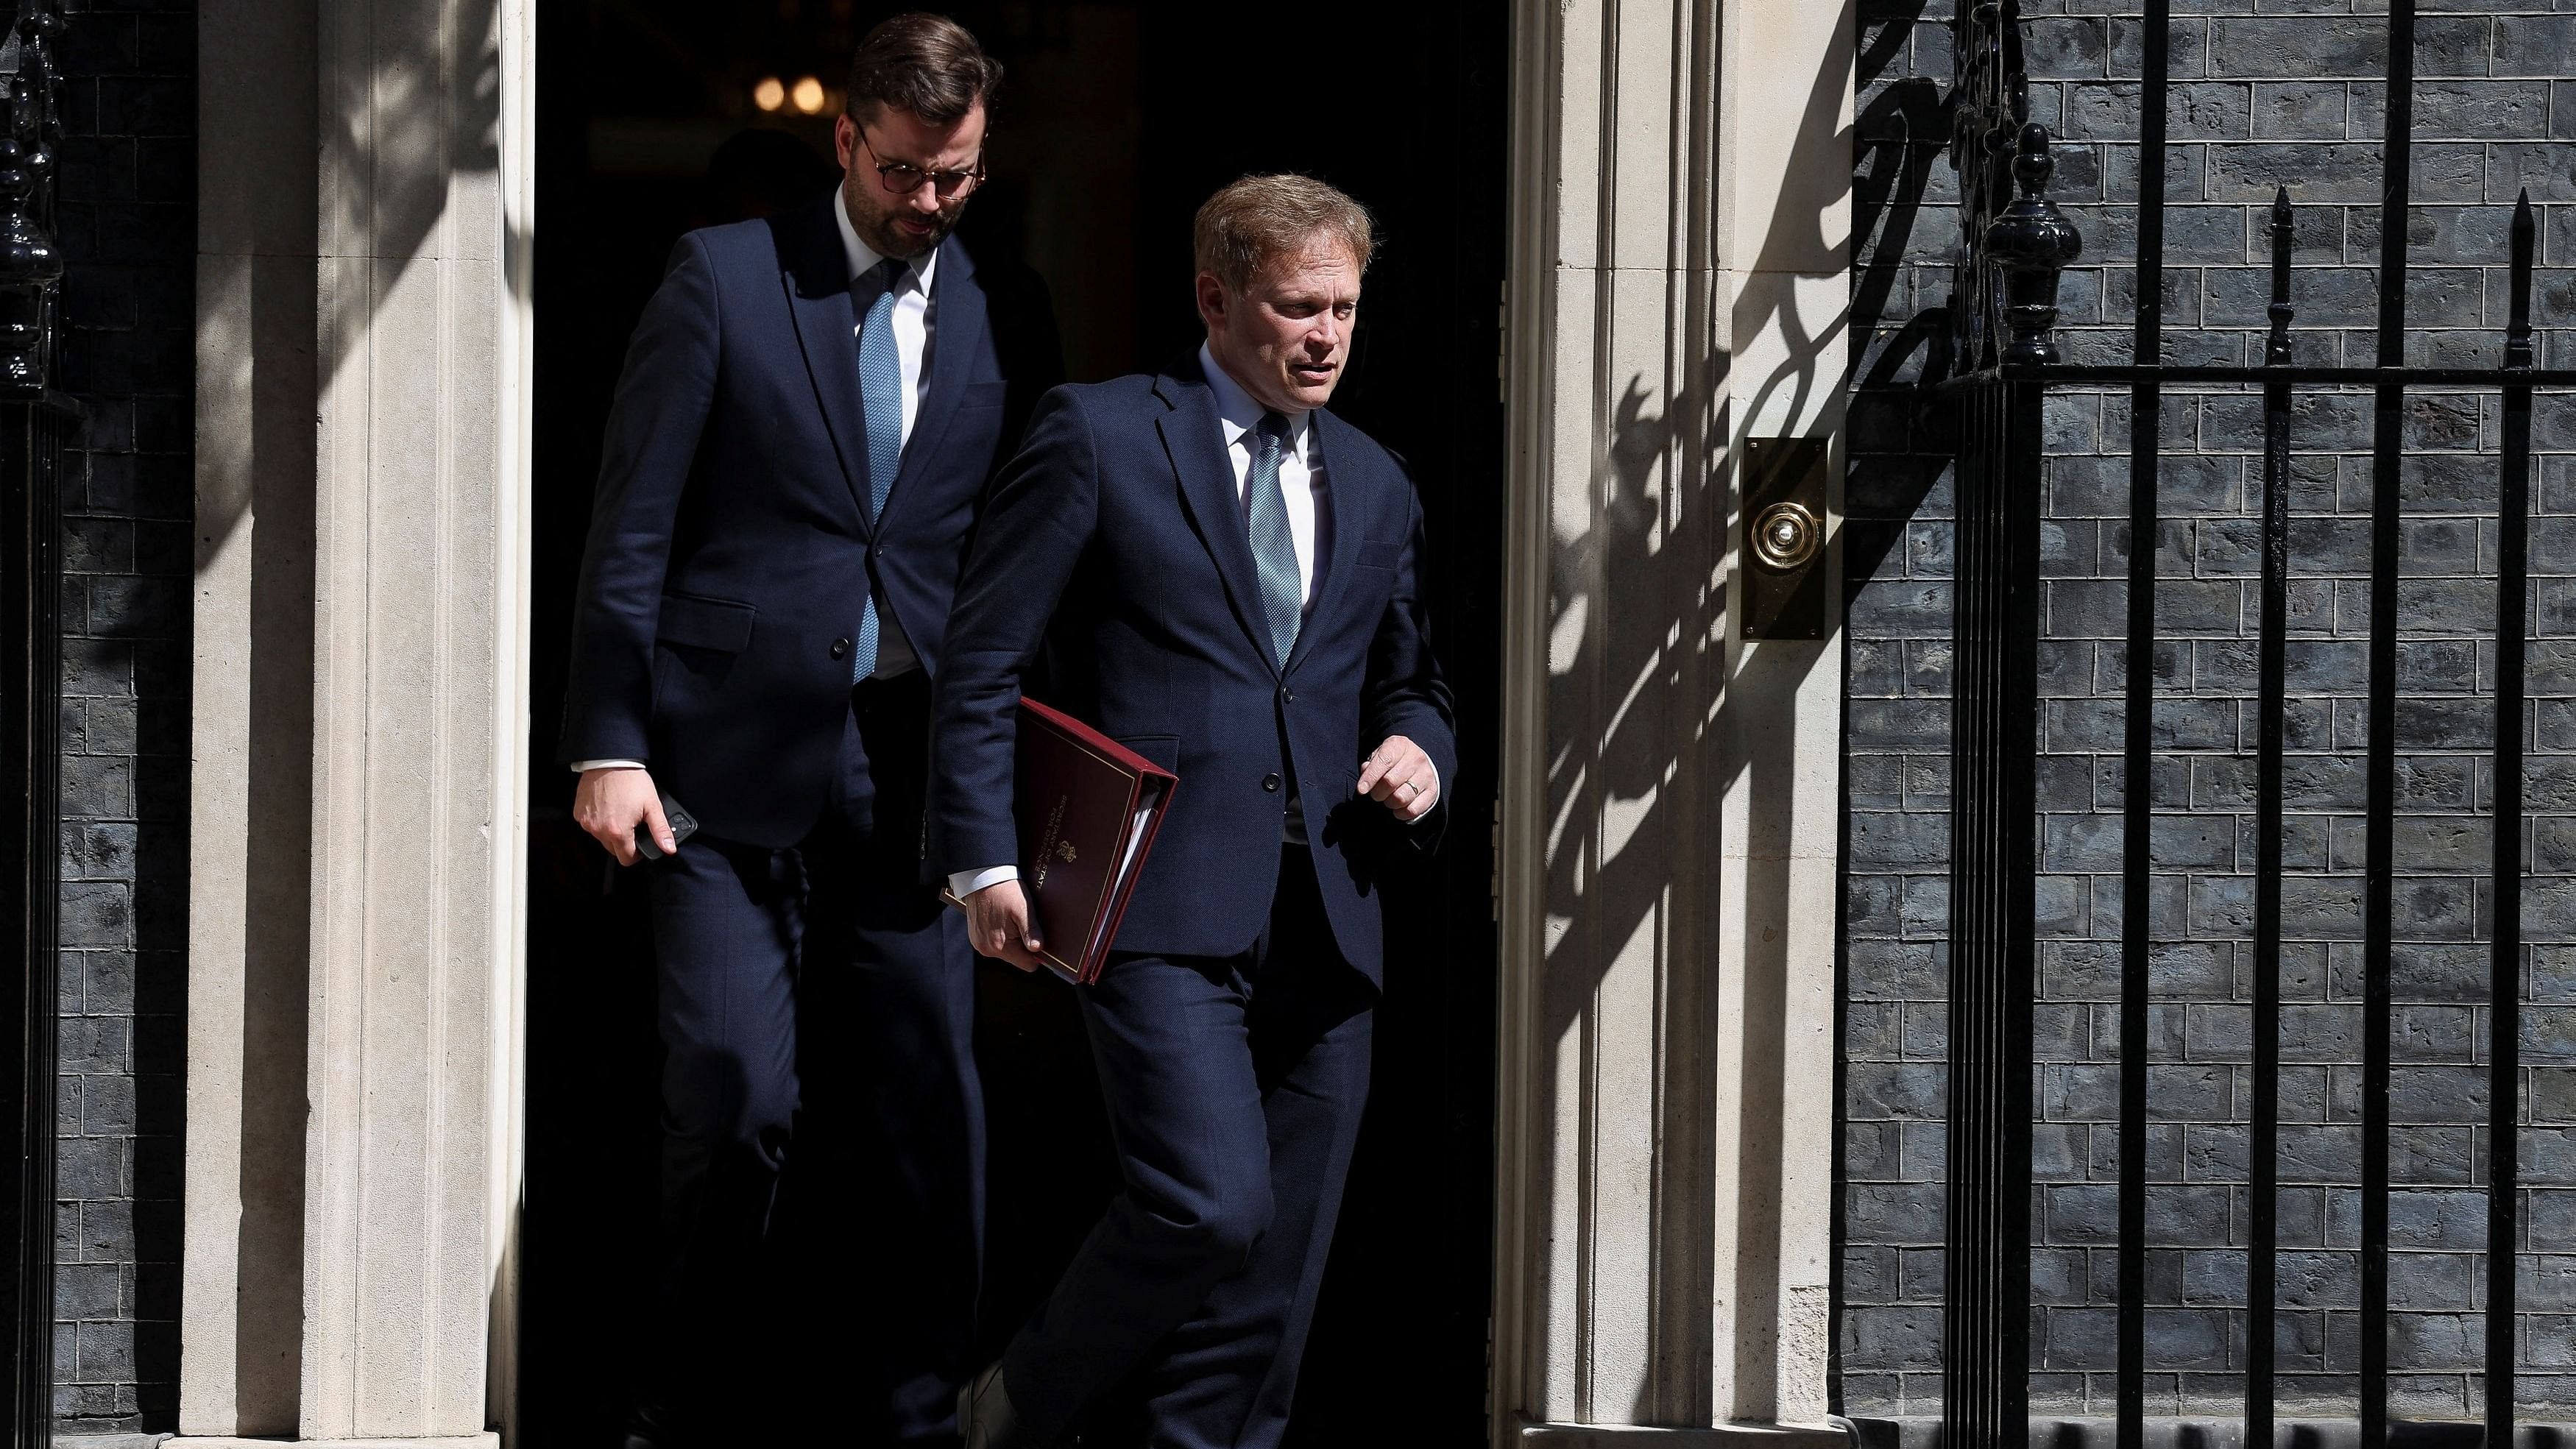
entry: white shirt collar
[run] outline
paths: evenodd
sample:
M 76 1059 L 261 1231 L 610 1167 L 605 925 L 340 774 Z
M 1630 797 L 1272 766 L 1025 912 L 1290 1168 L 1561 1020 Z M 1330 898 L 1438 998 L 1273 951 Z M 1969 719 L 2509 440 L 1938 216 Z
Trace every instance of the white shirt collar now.
M 1203 342 L 1197 356 L 1214 397 L 1225 441 L 1229 447 L 1243 434 L 1254 429 L 1268 409 L 1253 398 L 1216 360 L 1209 345 Z M 1287 415 L 1289 426 L 1287 444 L 1302 455 L 1311 435 L 1311 411 Z
M 845 250 L 850 278 L 854 281 L 887 259 L 859 237 L 849 214 L 846 196 L 836 190 L 833 197 L 832 209 Z M 939 249 L 935 247 L 910 261 L 907 273 L 926 296 L 931 286 Z

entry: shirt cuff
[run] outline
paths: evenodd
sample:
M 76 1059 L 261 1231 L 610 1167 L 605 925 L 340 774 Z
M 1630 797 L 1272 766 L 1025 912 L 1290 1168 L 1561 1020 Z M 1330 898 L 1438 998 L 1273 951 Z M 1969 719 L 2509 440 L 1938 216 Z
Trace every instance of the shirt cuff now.
M 998 883 L 1017 880 L 1020 874 L 1016 865 L 1004 865 L 952 873 L 948 878 L 950 891 L 961 903 L 976 892 Z
M 614 758 L 587 760 L 573 762 L 570 767 L 576 774 L 596 769 L 646 769 L 644 762 L 637 760 Z

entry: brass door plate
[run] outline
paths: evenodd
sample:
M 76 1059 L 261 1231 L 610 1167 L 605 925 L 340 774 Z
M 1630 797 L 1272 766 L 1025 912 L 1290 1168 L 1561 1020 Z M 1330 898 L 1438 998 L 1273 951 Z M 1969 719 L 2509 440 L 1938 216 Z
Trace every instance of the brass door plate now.
M 1744 565 L 1739 571 L 1742 579 L 1743 637 L 1750 640 L 1820 640 L 1828 635 L 1832 613 L 1826 594 L 1826 468 L 1829 452 L 1827 439 L 1808 437 L 1746 439 L 1742 468 L 1743 517 L 1747 518 Z

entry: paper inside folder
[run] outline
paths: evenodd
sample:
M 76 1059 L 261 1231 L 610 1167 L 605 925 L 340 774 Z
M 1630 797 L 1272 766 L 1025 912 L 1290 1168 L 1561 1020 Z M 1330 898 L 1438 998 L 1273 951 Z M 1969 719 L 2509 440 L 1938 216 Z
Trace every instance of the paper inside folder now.
M 1152 836 L 1151 826 L 1167 795 L 1170 781 L 1150 776 L 1140 780 L 1139 802 L 1124 838 L 1121 858 L 1110 887 L 1110 899 L 1123 900 L 1141 863 L 1144 845 Z M 1099 922 L 1096 935 L 1086 945 L 1082 960 L 1095 959 L 1106 946 L 1117 919 L 1117 912 L 1105 912 Z

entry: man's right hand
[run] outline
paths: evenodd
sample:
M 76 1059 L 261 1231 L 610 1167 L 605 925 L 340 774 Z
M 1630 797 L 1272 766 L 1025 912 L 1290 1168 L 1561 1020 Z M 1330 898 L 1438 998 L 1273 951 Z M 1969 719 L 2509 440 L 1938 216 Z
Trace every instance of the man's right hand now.
M 1004 961 L 1024 971 L 1033 971 L 1045 964 L 1037 952 L 1041 944 L 1020 880 L 1004 880 L 972 893 L 965 901 L 970 945 L 978 954 Z
M 678 849 L 661 806 L 659 794 L 647 770 L 630 766 L 584 770 L 579 777 L 574 808 L 574 820 L 609 851 L 620 865 L 632 865 L 641 857 L 634 840 L 636 824 L 647 821 L 653 838 L 667 856 Z

